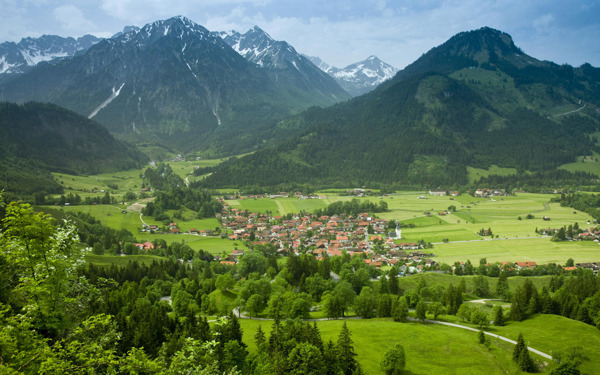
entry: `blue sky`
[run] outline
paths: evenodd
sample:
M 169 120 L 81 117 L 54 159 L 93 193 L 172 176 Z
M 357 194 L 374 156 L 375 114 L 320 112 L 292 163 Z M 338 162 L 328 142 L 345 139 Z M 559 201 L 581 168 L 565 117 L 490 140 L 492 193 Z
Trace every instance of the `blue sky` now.
M 244 32 L 256 24 L 276 39 L 290 42 L 299 52 L 320 57 L 329 64 L 342 67 L 374 55 L 398 68 L 404 67 L 432 48 L 444 42 L 456 33 L 488 26 L 507 32 L 524 52 L 539 59 L 578 66 L 586 62 L 600 68 L 600 0 L 589 1 L 573 0 L 424 0 L 418 1 L 350 0 L 174 0 L 0 0 L 0 41 L 18 41 L 23 37 L 47 34 L 78 37 L 87 33 L 107 37 L 130 25 L 142 26 L 147 23 L 181 14 L 213 31 L 232 30 Z

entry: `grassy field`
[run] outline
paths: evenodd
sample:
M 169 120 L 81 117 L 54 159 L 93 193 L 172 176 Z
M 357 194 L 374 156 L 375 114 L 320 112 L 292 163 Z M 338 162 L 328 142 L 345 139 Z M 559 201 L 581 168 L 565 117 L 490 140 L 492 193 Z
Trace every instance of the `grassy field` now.
M 511 360 L 513 346 L 508 343 L 492 341 L 489 349 L 477 343 L 477 333 L 464 330 L 442 326 L 414 323 L 397 323 L 387 319 L 372 319 L 368 320 L 346 320 L 354 345 L 358 360 L 367 374 L 384 374 L 379 365 L 386 349 L 397 343 L 401 343 L 405 350 L 407 360 L 404 374 L 517 374 L 521 373 Z M 260 323 L 265 333 L 269 334 L 272 322 L 241 319 L 240 323 L 243 330 L 243 338 L 250 352 L 255 351 L 254 335 Z M 343 324 L 341 320 L 317 322 L 324 342 L 331 340 L 336 342 Z
M 113 195 L 119 197 L 129 191 L 134 192 L 140 192 L 142 182 L 140 175 L 144 171 L 140 169 L 132 169 L 132 170 L 87 176 L 83 175 L 69 175 L 62 173 L 53 173 L 54 178 L 65 188 L 65 194 L 71 193 L 78 194 L 83 198 L 88 197 L 104 196 L 99 190 L 109 191 Z M 116 185 L 118 189 L 113 189 L 108 185 Z M 96 188 L 98 192 L 91 192 Z
M 600 164 L 599 160 L 600 156 L 598 153 L 593 153 L 593 156 L 583 156 L 577 158 L 577 162 L 565 164 L 558 168 L 563 169 L 573 172 L 579 171 L 593 174 L 600 177 Z
M 517 172 L 516 168 L 507 168 L 499 167 L 493 164 L 490 168 L 486 169 L 477 168 L 471 167 L 467 167 L 467 171 L 468 179 L 469 183 L 473 183 L 483 177 L 486 177 L 490 175 L 496 175 L 505 176 L 510 175 L 518 173 Z
M 534 261 L 539 264 L 554 263 L 563 264 L 571 257 L 578 263 L 596 261 L 600 260 L 600 245 L 593 242 L 553 242 L 546 238 L 533 238 L 529 239 L 489 240 L 482 240 L 469 242 L 449 243 L 436 244 L 433 250 L 437 256 L 436 261 L 451 264 L 457 261 L 464 261 L 468 259 L 475 263 L 481 258 L 486 258 L 488 262 L 505 261 L 509 262 L 520 261 Z
M 386 349 L 397 342 L 403 345 L 406 353 L 407 361 L 405 374 L 507 374 L 522 374 L 511 361 L 513 345 L 494 338 L 490 338 L 490 350 L 477 343 L 477 333 L 455 328 L 430 324 L 410 323 L 397 323 L 387 319 L 371 319 L 367 320 L 346 320 L 354 345 L 358 360 L 368 374 L 382 374 L 379 363 Z M 600 365 L 597 349 L 600 345 L 600 332 L 595 327 L 560 316 L 539 314 L 522 322 L 509 322 L 506 326 L 498 327 L 492 326 L 485 330 L 516 340 L 520 332 L 523 333 L 527 345 L 549 354 L 568 351 L 580 346 L 585 359 L 581 367 L 582 373 L 593 374 Z M 253 337 L 259 324 L 268 336 L 273 321 L 262 321 L 241 319 L 240 323 L 243 330 L 243 338 L 250 352 L 257 350 Z M 317 323 L 324 342 L 337 340 L 343 321 L 339 320 L 330 320 Z M 548 363 L 547 359 L 531 354 L 539 363 Z M 548 372 L 546 368 L 541 368 L 542 373 Z
M 128 230 L 141 242 L 149 241 L 151 242 L 157 239 L 163 239 L 169 244 L 173 242 L 183 242 L 195 250 L 204 250 L 216 255 L 225 252 L 229 253 L 236 248 L 245 248 L 244 244 L 240 241 L 236 242 L 225 239 L 187 234 L 152 234 L 148 232 L 140 232 L 141 227 L 140 213 L 135 211 L 127 211 L 125 206 L 114 205 L 83 205 L 81 206 L 67 206 L 59 208 L 68 212 L 81 212 L 88 213 L 101 221 L 102 224 L 117 230 L 124 229 Z M 188 231 L 193 228 L 200 230 L 204 230 L 208 229 L 213 230 L 221 225 L 216 218 L 208 219 L 195 219 L 187 222 L 183 221 L 178 221 L 179 228 L 183 231 Z M 143 216 L 144 221 L 149 225 L 155 224 L 162 225 L 160 222 L 156 222 L 150 217 Z M 125 210 L 125 215 L 121 212 Z
M 154 261 L 163 261 L 166 259 L 158 256 L 146 255 L 131 255 L 127 256 L 107 255 L 103 255 L 87 254 L 85 258 L 87 262 L 93 263 L 99 266 L 109 266 L 113 264 L 117 266 L 122 266 L 126 265 L 129 261 L 136 261 L 140 263 L 150 264 Z

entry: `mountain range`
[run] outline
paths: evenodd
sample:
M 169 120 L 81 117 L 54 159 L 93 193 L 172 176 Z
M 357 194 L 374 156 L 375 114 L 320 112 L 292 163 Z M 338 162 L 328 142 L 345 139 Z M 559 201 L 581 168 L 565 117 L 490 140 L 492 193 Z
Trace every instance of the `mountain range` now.
M 7 42 L 0 44 L 0 74 L 19 74 L 27 71 L 41 62 L 54 60 L 59 58 L 70 57 L 85 51 L 102 39 L 96 37 L 92 35 L 85 35 L 76 39 L 69 37 L 65 38 L 53 35 L 43 35 L 42 37 L 36 38 L 23 38 L 19 43 Z
M 493 165 L 515 169 L 521 174 L 551 171 L 582 156 L 600 153 L 596 132 L 600 131 L 600 70 L 588 64 L 576 67 L 538 60 L 519 49 L 508 34 L 487 27 L 458 34 L 428 52 L 389 79 L 393 69 L 373 57 L 344 69 L 346 73 L 301 55 L 286 42 L 276 41 L 257 26 L 242 34 L 235 32 L 212 32 L 183 17 L 174 17 L 122 32 L 70 57 L 41 63 L 0 83 L 0 100 L 51 102 L 97 121 L 122 139 L 155 143 L 178 150 L 200 150 L 211 156 L 257 151 L 243 158 L 233 158 L 215 169 L 202 183 L 206 187 L 235 186 L 269 186 L 297 184 L 336 186 L 383 184 L 399 186 L 463 186 L 467 181 L 467 167 L 488 168 Z M 346 78 L 362 74 L 371 78 L 375 89 L 353 99 L 325 70 Z
M 176 17 L 146 25 L 139 30 L 131 30 L 115 37 L 98 42 L 81 55 L 47 64 L 40 64 L 26 73 L 0 84 L 0 100 L 23 102 L 34 100 L 54 103 L 96 120 L 105 126 L 114 134 L 131 141 L 150 141 L 183 150 L 205 149 L 209 153 L 220 155 L 251 148 L 256 145 L 243 143 L 246 136 L 258 127 L 273 124 L 287 116 L 313 106 L 327 106 L 351 97 L 332 79 L 294 51 L 289 45 L 270 54 L 273 64 L 260 66 L 245 59 L 219 37 L 184 17 Z
M 576 157 L 600 152 L 595 134 L 600 128 L 600 70 L 588 64 L 576 68 L 535 59 L 516 47 L 510 35 L 489 27 L 458 34 L 443 44 L 431 50 L 370 93 L 324 109 L 312 109 L 284 121 L 271 130 L 271 134 L 296 129 L 295 136 L 278 145 L 239 159 L 232 159 L 218 168 L 202 183 L 206 186 L 268 186 L 302 184 L 317 186 L 355 186 L 381 184 L 400 186 L 462 186 L 467 183 L 467 167 L 487 168 L 494 164 L 503 167 L 515 168 L 519 172 L 553 171 L 562 164 L 575 161 Z
M 362 95 L 372 90 L 385 81 L 391 78 L 397 73 L 397 69 L 381 60 L 375 56 L 370 56 L 365 60 L 349 65 L 342 69 L 332 66 L 328 64 L 318 57 L 313 57 L 307 56 L 315 65 L 325 72 L 333 77 L 339 85 L 347 91 L 353 97 Z

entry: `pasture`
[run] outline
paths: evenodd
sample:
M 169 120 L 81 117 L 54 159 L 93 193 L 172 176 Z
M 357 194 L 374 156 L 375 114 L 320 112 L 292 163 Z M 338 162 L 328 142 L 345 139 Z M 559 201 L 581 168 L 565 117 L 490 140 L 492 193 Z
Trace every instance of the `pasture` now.
M 477 333 L 461 329 L 430 324 L 393 322 L 389 319 L 345 320 L 350 331 L 358 361 L 367 374 L 384 374 L 379 365 L 386 349 L 397 343 L 403 344 L 406 356 L 405 374 L 521 374 L 511 358 L 514 345 L 492 338 L 489 349 L 477 342 Z M 579 327 L 579 323 L 566 319 L 563 324 L 544 328 L 538 325 L 537 320 L 546 321 L 546 315 L 520 323 L 512 323 L 496 333 L 515 339 L 518 331 L 522 331 L 530 346 L 546 352 L 559 351 L 568 348 L 573 341 L 590 339 L 594 343 L 600 339 L 600 335 L 593 326 Z M 243 332 L 243 339 L 251 353 L 257 350 L 254 337 L 259 324 L 268 337 L 271 330 L 272 321 L 263 321 L 239 319 Z M 328 320 L 317 322 L 324 343 L 330 340 L 336 342 L 344 320 Z M 555 340 L 546 337 L 562 337 L 562 329 L 566 326 L 577 326 L 579 335 L 570 340 Z M 581 368 L 594 369 L 600 362 L 592 353 L 594 345 L 585 351 L 589 359 Z M 540 362 L 548 361 L 532 353 L 532 358 Z M 546 373 L 547 369 L 542 369 L 541 373 Z M 516 329 L 515 338 L 511 337 Z
M 154 221 L 152 217 L 141 216 L 139 212 L 127 210 L 125 206 L 113 205 L 82 205 L 78 206 L 68 206 L 58 208 L 67 212 L 82 212 L 90 214 L 98 220 L 104 225 L 116 230 L 125 229 L 131 232 L 138 241 L 143 242 L 148 241 L 152 242 L 156 239 L 163 239 L 169 244 L 173 242 L 183 242 L 195 250 L 204 250 L 216 255 L 217 254 L 228 253 L 237 248 L 245 248 L 245 245 L 240 241 L 236 242 L 215 237 L 206 237 L 187 233 L 175 234 L 164 234 L 145 232 L 141 232 L 142 224 L 141 218 L 148 225 L 162 225 L 162 223 Z M 182 232 L 194 228 L 200 230 L 213 230 L 221 225 L 215 217 L 208 219 L 196 219 L 189 221 L 178 221 L 178 225 Z M 125 215 L 121 212 L 126 211 Z

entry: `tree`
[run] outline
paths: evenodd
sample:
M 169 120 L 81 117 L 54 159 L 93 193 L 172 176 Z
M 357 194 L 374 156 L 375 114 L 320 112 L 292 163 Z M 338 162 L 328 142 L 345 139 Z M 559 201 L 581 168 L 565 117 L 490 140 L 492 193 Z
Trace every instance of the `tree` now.
M 529 354 L 529 352 L 524 340 L 522 333 L 520 333 L 517 342 L 513 351 L 513 361 L 516 362 L 519 367 L 522 371 L 529 372 L 534 372 L 536 368 L 534 363 Z
M 314 375 L 324 374 L 324 365 L 321 351 L 316 347 L 309 343 L 303 342 L 296 345 L 291 351 L 288 356 L 288 374 L 302 375 L 307 374 L 316 374 Z
M 444 310 L 444 308 L 441 302 L 436 301 L 429 304 L 428 303 L 427 310 L 434 316 L 434 320 L 436 320 L 439 315 L 443 314 Z
M 493 324 L 496 326 L 503 326 L 504 324 L 504 316 L 502 307 L 499 304 L 492 309 L 493 320 L 494 322 Z
M 488 317 L 488 315 L 484 312 L 478 309 L 474 309 L 471 313 L 470 320 L 471 318 L 471 323 L 478 325 L 481 329 L 487 326 L 489 322 Z
M 381 294 L 379 296 L 377 308 L 377 314 L 375 314 L 379 317 L 391 317 L 392 307 L 392 300 L 389 294 Z
M 354 304 L 355 308 L 355 312 L 361 317 L 365 319 L 371 318 L 375 316 L 377 304 L 377 299 L 374 294 L 370 287 L 363 287 L 360 295 L 355 298 L 355 302 Z
M 235 281 L 229 272 L 226 273 L 218 276 L 216 281 L 215 282 L 215 286 L 222 292 L 226 291 L 226 290 L 231 288 L 235 285 Z
M 265 335 L 260 324 L 259 325 L 257 331 L 254 337 L 255 339 L 256 345 L 259 349 L 259 351 L 261 346 L 265 341 Z
M 473 279 L 474 287 L 474 292 L 477 296 L 484 297 L 488 296 L 489 294 L 489 285 L 487 280 L 484 276 L 480 275 L 478 275 Z
M 396 295 L 399 293 L 399 288 L 398 281 L 397 277 L 398 273 L 396 266 L 394 266 L 389 270 L 388 274 L 389 280 L 388 284 L 390 293 Z
M 77 277 L 76 267 L 84 262 L 84 256 L 88 249 L 83 250 L 78 246 L 79 240 L 75 227 L 70 223 L 65 221 L 58 226 L 53 226 L 53 220 L 46 214 L 34 211 L 29 204 L 11 202 L 6 208 L 6 215 L 3 221 L 5 230 L 0 235 L 0 248 L 4 249 L 8 263 L 13 265 L 14 271 L 20 279 L 15 291 L 28 306 L 23 310 L 35 317 L 38 328 L 54 336 L 74 322 L 74 314 L 79 310 L 79 300 L 72 298 L 72 293 L 85 291 L 87 284 L 84 278 Z
M 251 316 L 257 316 L 255 315 L 259 313 L 264 309 L 264 305 L 262 302 L 262 298 L 261 296 L 257 294 L 253 294 L 246 302 L 246 310 L 249 314 Z
M 457 315 L 459 317 L 463 319 L 463 322 L 470 321 L 471 317 L 471 308 L 466 304 L 462 304 L 458 310 Z
M 406 360 L 404 348 L 400 343 L 396 343 L 393 347 L 387 349 L 380 363 L 380 365 L 384 372 L 388 375 L 397 375 L 401 374 L 404 369 L 406 364 Z
M 485 344 L 486 338 L 485 339 L 485 334 L 483 330 L 479 330 L 478 333 L 478 340 L 479 344 Z
M 393 317 L 394 321 L 402 321 L 402 322 L 406 321 L 407 315 L 408 317 L 409 307 L 405 297 L 401 297 L 397 300 L 393 313 Z
M 510 293 L 507 274 L 506 271 L 503 270 L 500 274 L 497 281 L 496 290 L 497 295 L 501 297 L 505 302 L 509 299 Z
M 420 300 L 417 304 L 416 307 L 415 312 L 416 310 L 416 316 L 418 320 L 424 321 L 426 318 L 426 305 L 424 301 Z
M 345 320 L 340 332 L 337 343 L 337 350 L 338 362 L 342 373 L 346 375 L 351 375 L 359 368 L 359 364 L 356 360 L 356 354 L 353 346 L 353 342 L 350 336 L 350 332 L 348 329 Z

